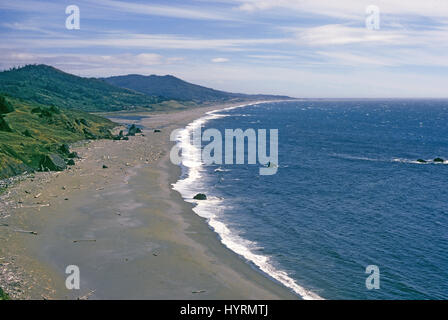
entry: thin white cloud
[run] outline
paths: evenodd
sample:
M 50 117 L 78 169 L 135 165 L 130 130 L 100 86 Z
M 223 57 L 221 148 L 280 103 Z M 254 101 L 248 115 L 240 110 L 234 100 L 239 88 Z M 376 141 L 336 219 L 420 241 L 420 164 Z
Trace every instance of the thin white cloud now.
M 165 57 L 159 54 L 153 53 L 127 54 L 106 55 L 82 54 L 57 54 L 35 53 L 24 53 L 10 50 L 3 53 L 1 64 L 3 69 L 15 66 L 30 64 L 50 64 L 59 67 L 68 67 L 77 66 L 83 68 L 97 68 L 107 66 L 119 68 L 140 67 L 162 65 L 168 65 L 175 64 L 184 60 L 184 57 Z
M 199 7 L 184 7 L 177 5 L 171 5 L 148 4 L 110 0 L 95 0 L 92 4 L 94 5 L 107 7 L 109 9 L 138 14 L 179 18 L 201 20 L 235 20 L 235 17 L 216 10 L 205 10 Z
M 273 55 L 257 54 L 253 54 L 251 55 L 247 55 L 247 57 L 256 59 L 269 60 L 283 60 L 290 59 L 294 58 L 292 56 L 284 55 Z
M 0 1 L 0 9 L 5 10 L 10 10 L 24 12 L 39 12 L 43 14 L 47 13 L 50 11 L 56 11 L 61 9 L 61 8 L 65 9 L 64 4 L 60 3 L 55 3 L 43 1 L 25 0 L 16 0 L 12 1 Z
M 41 28 L 39 23 L 35 22 L 26 21 L 24 22 L 19 22 L 5 23 L 1 24 L 2 26 L 11 30 L 24 33 L 28 33 L 29 35 L 29 32 L 50 36 L 56 36 L 60 35 L 56 32 L 52 31 L 48 29 Z M 50 25 L 47 23 L 46 28 Z M 53 27 L 55 27 L 54 24 Z
M 351 27 L 343 25 L 334 24 L 308 28 L 284 28 L 285 31 L 289 31 L 295 33 L 298 41 L 304 44 L 311 45 L 341 45 L 359 43 L 388 44 L 392 45 L 403 39 L 405 36 L 400 32 L 391 31 L 387 30 L 383 31 L 374 31 L 361 27 Z
M 229 59 L 225 58 L 218 58 L 220 57 L 211 59 L 212 62 L 215 63 L 224 63 L 229 61 Z
M 81 9 L 82 15 L 84 15 L 83 8 L 97 8 L 96 11 L 102 14 L 107 11 L 114 11 L 144 15 L 155 16 L 201 20 L 206 20 L 227 21 L 236 20 L 234 13 L 230 14 L 232 10 L 220 11 L 196 6 L 194 7 L 189 6 L 158 4 L 138 3 L 129 1 L 109 0 L 97 0 L 93 1 L 87 0 L 79 0 L 75 2 Z M 39 12 L 46 15 L 50 12 L 62 12 L 69 3 L 59 2 L 52 2 L 37 0 L 16 0 L 12 1 L 0 1 L 0 9 L 31 13 L 35 12 Z M 86 13 L 90 16 L 96 14 L 92 11 Z
M 275 0 L 234 0 L 234 2 L 241 11 L 249 12 L 260 11 L 268 11 L 276 9 L 283 9 L 291 13 L 295 12 L 300 13 L 311 13 L 317 15 L 346 19 L 352 19 L 366 16 L 365 9 L 368 5 L 375 5 L 379 7 L 382 14 L 395 15 L 409 15 L 431 17 L 444 17 L 448 16 L 448 1 L 440 0 L 405 0 L 407 1 L 399 0 L 336 0 Z
M 91 48 L 95 47 L 128 48 L 176 49 L 193 50 L 203 50 L 207 49 L 226 50 L 241 50 L 253 46 L 282 44 L 295 42 L 293 38 L 246 38 L 236 39 L 232 38 L 226 39 L 213 39 L 189 37 L 173 35 L 153 34 L 127 34 L 123 35 L 109 34 L 97 34 L 91 38 L 71 37 L 68 36 L 40 38 L 41 39 L 33 38 L 34 39 L 15 37 L 11 37 L 8 43 L 0 43 L 0 47 L 7 48 L 14 47 L 31 48 Z
M 326 65 L 332 64 L 336 66 L 351 66 L 355 67 L 364 66 L 397 66 L 399 62 L 395 59 L 392 59 L 381 56 L 373 55 L 357 54 L 346 52 L 341 51 L 335 52 L 329 52 L 319 51 L 315 54 L 326 59 Z
M 356 27 L 338 24 L 329 24 L 316 27 L 310 27 L 306 28 L 300 27 L 283 27 L 282 30 L 294 34 L 297 40 L 301 45 L 316 46 L 341 45 L 359 44 L 360 45 L 379 45 L 383 46 L 396 47 L 405 45 L 423 48 L 427 46 L 436 47 L 448 47 L 448 26 L 442 26 L 424 29 L 411 30 L 402 28 L 390 29 L 382 29 L 377 31 L 369 30 L 363 27 Z

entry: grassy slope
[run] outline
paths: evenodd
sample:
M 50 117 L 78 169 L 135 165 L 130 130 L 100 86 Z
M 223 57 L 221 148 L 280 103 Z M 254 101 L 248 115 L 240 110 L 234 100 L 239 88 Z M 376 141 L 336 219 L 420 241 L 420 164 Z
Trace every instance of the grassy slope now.
M 90 78 L 84 78 L 69 74 L 47 65 L 29 65 L 22 68 L 0 72 L 0 93 L 5 93 L 13 97 L 27 101 L 90 112 L 102 112 L 124 110 L 132 110 L 136 108 L 151 108 L 152 104 L 161 102 L 165 99 L 153 96 L 150 96 L 130 90 L 113 86 L 101 80 Z
M 41 116 L 41 113 L 33 113 L 32 110 L 39 107 L 43 110 L 51 110 L 48 107 L 29 102 L 25 102 L 15 99 L 8 98 L 16 110 L 5 115 L 4 118 L 13 132 L 0 131 L 0 178 L 3 178 L 15 175 L 31 169 L 38 169 L 40 159 L 43 154 L 56 153 L 61 144 L 74 142 L 88 138 L 84 129 L 100 138 L 110 137 L 108 130 L 113 128 L 115 124 L 108 120 L 94 115 L 78 111 L 64 109 L 60 109 L 60 113 L 50 112 L 52 116 Z M 31 137 L 26 136 L 25 129 L 31 134 Z
M 8 300 L 10 299 L 8 295 L 0 288 L 0 300 Z

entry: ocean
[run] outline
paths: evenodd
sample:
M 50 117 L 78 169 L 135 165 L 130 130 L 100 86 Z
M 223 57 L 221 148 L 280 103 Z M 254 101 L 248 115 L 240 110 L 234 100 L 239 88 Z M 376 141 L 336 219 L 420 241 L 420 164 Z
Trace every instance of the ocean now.
M 190 124 L 178 137 L 179 144 L 187 149 L 188 134 L 200 125 L 203 129 L 214 128 L 222 132 L 226 129 L 278 129 L 278 154 L 277 173 L 273 175 L 259 175 L 260 164 L 222 164 L 204 165 L 199 158 L 185 151 L 186 165 L 182 165 L 182 175 L 173 186 L 187 201 L 197 204 L 193 211 L 205 218 L 222 242 L 254 267 L 306 299 L 448 299 L 448 161 L 434 164 L 433 159 L 438 157 L 448 159 L 448 100 L 306 100 L 298 101 L 256 104 L 212 112 Z M 366 280 L 369 275 L 366 271 L 368 265 L 377 265 L 379 272 L 379 289 L 367 289 Z M 196 193 L 205 193 L 208 200 L 202 201 L 192 199 Z M 428 162 L 417 162 L 419 158 Z

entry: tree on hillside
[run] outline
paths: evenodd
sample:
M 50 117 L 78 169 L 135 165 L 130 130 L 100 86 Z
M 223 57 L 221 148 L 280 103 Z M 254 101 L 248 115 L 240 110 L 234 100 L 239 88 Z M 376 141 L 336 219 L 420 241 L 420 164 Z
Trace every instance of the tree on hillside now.
M 12 132 L 12 131 L 7 122 L 5 121 L 4 116 L 3 114 L 0 114 L 0 131 L 11 132 Z
M 4 114 L 9 113 L 14 111 L 14 109 L 12 105 L 6 99 L 3 95 L 0 95 L 0 114 Z

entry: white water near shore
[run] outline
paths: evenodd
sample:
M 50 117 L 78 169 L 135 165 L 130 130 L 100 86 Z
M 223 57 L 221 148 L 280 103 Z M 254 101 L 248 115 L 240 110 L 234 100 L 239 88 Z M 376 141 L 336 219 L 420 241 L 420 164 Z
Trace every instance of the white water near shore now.
M 180 131 L 177 137 L 177 142 L 182 151 L 182 167 L 183 175 L 177 182 L 173 184 L 173 189 L 177 191 L 181 194 L 185 201 L 196 204 L 193 211 L 200 216 L 206 219 L 209 225 L 219 236 L 223 244 L 228 248 L 257 266 L 260 270 L 285 286 L 289 288 L 305 300 L 319 300 L 323 298 L 301 286 L 284 271 L 275 267 L 270 257 L 260 254 L 254 253 L 254 249 L 260 246 L 256 243 L 246 240 L 228 228 L 221 218 L 224 207 L 223 200 L 208 194 L 206 201 L 197 201 L 193 199 L 194 195 L 202 191 L 201 181 L 204 176 L 205 171 L 201 159 L 201 151 L 196 145 L 191 143 L 191 136 L 193 132 L 204 125 L 208 121 L 227 116 L 219 113 L 223 111 L 264 103 L 272 103 L 272 101 L 267 101 L 240 105 L 218 110 L 210 111 L 204 116 L 187 125 L 186 128 Z

